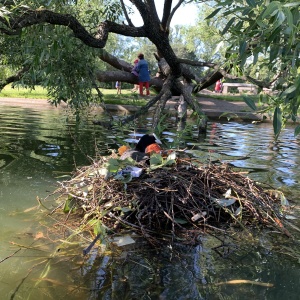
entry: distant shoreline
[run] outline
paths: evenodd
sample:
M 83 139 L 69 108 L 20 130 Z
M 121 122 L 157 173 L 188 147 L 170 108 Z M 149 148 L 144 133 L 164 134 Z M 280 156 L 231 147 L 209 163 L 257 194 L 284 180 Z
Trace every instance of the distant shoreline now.
M 262 120 L 261 116 L 251 112 L 250 108 L 243 102 L 231 102 L 223 100 L 208 98 L 204 97 L 199 98 L 199 103 L 203 111 L 209 118 L 218 119 L 222 118 L 223 119 L 229 117 L 231 114 L 231 119 L 254 120 Z M 47 99 L 18 98 L 0 97 L 0 105 L 20 107 L 27 108 L 43 110 L 58 110 L 67 108 L 67 104 L 62 103 L 56 107 L 55 105 L 49 103 Z M 132 105 L 110 104 L 105 105 L 109 111 L 115 111 L 124 112 L 128 113 L 137 111 L 140 107 Z M 171 100 L 167 103 L 166 107 L 173 107 L 178 102 Z M 102 110 L 99 106 L 99 110 L 102 111 Z
M 50 104 L 47 99 L 42 99 L 22 98 L 14 98 L 4 97 L 0 97 L 0 105 L 9 106 L 14 106 L 28 108 L 48 109 L 58 109 L 66 107 L 67 106 L 63 104 L 56 107 L 55 106 L 55 105 Z

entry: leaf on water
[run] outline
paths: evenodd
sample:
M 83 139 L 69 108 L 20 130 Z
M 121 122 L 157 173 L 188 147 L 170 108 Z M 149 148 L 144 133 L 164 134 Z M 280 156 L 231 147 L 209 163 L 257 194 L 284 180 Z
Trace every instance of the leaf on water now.
M 39 239 L 44 238 L 44 236 L 42 232 L 37 232 L 34 239 L 36 240 Z
M 66 178 L 71 178 L 71 175 L 62 175 L 54 177 L 57 179 Z
M 35 210 L 39 208 L 39 206 L 35 206 L 24 210 L 23 212 L 25 213 Z
M 271 287 L 275 286 L 271 283 L 259 282 L 258 281 L 246 280 L 240 279 L 242 280 L 231 280 L 224 282 L 215 283 L 216 286 L 230 284 L 248 284 L 262 286 L 267 287 Z

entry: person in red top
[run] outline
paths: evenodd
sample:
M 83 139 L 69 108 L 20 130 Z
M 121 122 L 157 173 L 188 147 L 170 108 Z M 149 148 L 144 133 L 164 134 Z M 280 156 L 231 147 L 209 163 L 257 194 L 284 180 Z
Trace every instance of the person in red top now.
M 215 92 L 217 93 L 221 93 L 222 89 L 222 85 L 220 80 L 219 79 L 216 83 L 215 88 Z

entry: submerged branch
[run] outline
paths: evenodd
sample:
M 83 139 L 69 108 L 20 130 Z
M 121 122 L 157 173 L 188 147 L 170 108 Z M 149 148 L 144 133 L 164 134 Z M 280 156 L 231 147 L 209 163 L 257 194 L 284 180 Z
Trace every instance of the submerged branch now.
M 20 247 L 19 249 L 15 251 L 15 252 L 1 260 L 0 259 L 0 263 L 1 263 L 8 259 L 12 257 L 22 249 Z

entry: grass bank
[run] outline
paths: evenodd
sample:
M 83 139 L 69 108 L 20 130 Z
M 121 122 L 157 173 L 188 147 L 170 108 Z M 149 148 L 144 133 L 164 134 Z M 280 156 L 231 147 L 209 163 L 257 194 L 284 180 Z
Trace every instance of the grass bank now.
M 122 95 L 117 95 L 116 90 L 112 89 L 99 89 L 103 94 L 103 99 L 106 104 L 126 104 L 139 106 L 146 105 L 147 101 L 138 97 L 138 94 L 134 93 L 129 89 L 127 90 L 122 90 Z M 39 86 L 38 86 L 33 90 L 18 87 L 12 88 L 11 85 L 7 85 L 0 93 L 0 97 L 8 98 L 43 99 L 48 99 L 47 94 L 47 90 Z M 95 95 L 97 94 L 95 90 Z
M 104 102 L 107 104 L 116 104 L 141 106 L 147 103 L 147 101 L 139 98 L 137 93 L 133 93 L 130 89 L 126 90 L 122 90 L 122 95 L 116 95 L 116 90 L 112 89 L 100 89 L 103 94 Z M 18 87 L 12 88 L 11 85 L 7 85 L 0 93 L 0 97 L 13 98 L 17 98 L 40 99 L 47 99 L 47 90 L 40 86 L 36 86 L 34 90 Z M 96 90 L 95 93 L 96 96 Z
M 103 94 L 104 102 L 107 104 L 114 104 L 142 106 L 148 102 L 144 99 L 140 99 L 137 93 L 133 93 L 130 89 L 123 89 L 121 95 L 117 95 L 115 89 L 100 89 Z M 17 98 L 40 99 L 47 99 L 47 90 L 37 85 L 34 90 L 23 88 L 16 87 L 12 89 L 11 85 L 7 85 L 0 93 L 0 97 Z M 239 102 L 243 101 L 242 95 L 238 94 L 232 94 L 228 95 L 220 94 L 212 93 L 214 94 L 203 94 L 199 95 L 199 98 L 203 97 L 207 98 L 218 99 L 233 102 Z M 250 97 L 256 102 L 258 101 L 259 95 L 247 95 Z

